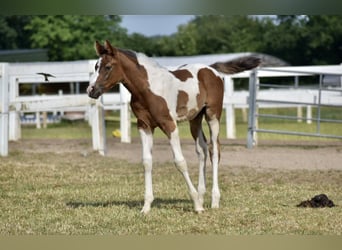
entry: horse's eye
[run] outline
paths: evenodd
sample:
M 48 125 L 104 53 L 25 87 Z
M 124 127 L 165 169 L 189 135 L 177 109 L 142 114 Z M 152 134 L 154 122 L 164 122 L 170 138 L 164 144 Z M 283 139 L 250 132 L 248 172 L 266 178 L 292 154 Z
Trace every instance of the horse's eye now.
M 112 66 L 108 65 L 109 66 L 105 66 L 105 68 L 107 71 L 111 70 Z

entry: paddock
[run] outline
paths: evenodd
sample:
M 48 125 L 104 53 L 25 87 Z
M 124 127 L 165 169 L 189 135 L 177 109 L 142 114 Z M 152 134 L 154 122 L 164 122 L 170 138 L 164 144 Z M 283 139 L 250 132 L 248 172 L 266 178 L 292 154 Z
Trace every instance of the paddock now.
M 341 235 L 342 230 L 341 161 L 342 144 L 339 139 L 323 140 L 260 140 L 257 147 L 252 150 L 246 149 L 246 139 L 221 139 L 221 161 L 219 182 L 222 188 L 221 194 L 222 200 L 220 209 L 211 210 L 209 200 L 205 200 L 204 206 L 206 210 L 203 214 L 198 215 L 192 212 L 192 203 L 188 200 L 181 177 L 174 169 L 168 143 L 165 138 L 160 138 L 155 141 L 154 153 L 155 165 L 155 199 L 151 215 L 146 217 L 140 216 L 139 212 L 144 201 L 141 192 L 143 188 L 143 173 L 140 162 L 141 145 L 139 139 L 132 137 L 130 144 L 122 143 L 120 138 L 106 137 L 106 158 L 94 151 L 92 137 L 85 139 L 47 139 L 43 138 L 12 140 L 8 143 L 8 156 L 1 158 L 0 165 L 1 208 L 0 227 L 0 235 L 45 235 L 49 234 L 68 235 L 177 235 L 182 234 L 195 235 L 244 235 L 277 234 L 306 235 Z M 326 193 L 337 206 L 333 208 L 313 209 L 295 207 L 298 203 L 320 193 Z M 192 141 L 182 138 L 182 148 L 189 165 L 190 175 L 196 179 L 197 175 L 197 160 Z M 247 99 L 248 94 L 235 91 L 228 97 L 241 98 L 239 103 L 227 102 L 236 117 L 236 110 L 248 104 Z M 2 112 L 2 119 L 8 119 L 8 113 Z M 103 108 L 102 103 L 94 106 Z M 208 167 L 208 176 L 212 172 Z

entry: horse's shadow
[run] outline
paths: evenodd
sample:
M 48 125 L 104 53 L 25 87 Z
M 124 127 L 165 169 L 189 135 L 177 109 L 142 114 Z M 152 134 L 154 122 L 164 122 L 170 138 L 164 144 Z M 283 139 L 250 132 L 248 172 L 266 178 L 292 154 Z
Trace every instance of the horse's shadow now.
M 92 202 L 82 201 L 71 201 L 66 203 L 67 206 L 75 209 L 83 207 L 104 207 L 121 206 L 125 206 L 129 208 L 130 209 L 140 209 L 143 207 L 144 201 L 142 200 L 133 200 L 121 201 L 117 201 L 113 200 L 115 201 L 95 202 L 97 201 Z M 191 206 L 192 204 L 190 200 L 184 199 L 163 199 L 157 198 L 153 201 L 152 206 L 158 208 L 169 208 L 186 211 L 191 211 Z

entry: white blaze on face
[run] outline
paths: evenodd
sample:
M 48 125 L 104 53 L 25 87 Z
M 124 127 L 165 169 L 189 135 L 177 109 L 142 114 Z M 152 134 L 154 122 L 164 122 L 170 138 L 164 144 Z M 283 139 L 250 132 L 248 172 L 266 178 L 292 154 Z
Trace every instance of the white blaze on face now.
M 90 93 L 94 86 L 97 79 L 99 75 L 100 65 L 101 67 L 102 58 L 98 58 L 100 59 L 96 62 L 95 67 L 95 71 L 90 77 L 89 85 L 87 89 L 87 93 Z

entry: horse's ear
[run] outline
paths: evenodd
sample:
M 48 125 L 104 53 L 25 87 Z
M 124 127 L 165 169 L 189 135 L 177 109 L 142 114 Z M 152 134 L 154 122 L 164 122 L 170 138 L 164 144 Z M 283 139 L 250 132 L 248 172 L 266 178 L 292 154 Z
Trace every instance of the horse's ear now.
M 105 48 L 108 54 L 115 56 L 116 52 L 117 54 L 117 50 L 114 46 L 113 48 L 112 46 L 108 40 L 106 40 L 104 44 L 104 48 Z
M 95 49 L 98 56 L 102 55 L 106 53 L 106 50 L 104 46 L 102 45 L 97 41 L 95 43 Z

